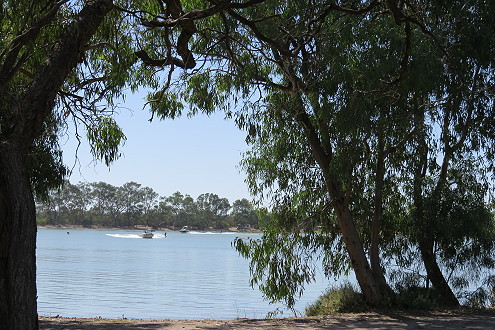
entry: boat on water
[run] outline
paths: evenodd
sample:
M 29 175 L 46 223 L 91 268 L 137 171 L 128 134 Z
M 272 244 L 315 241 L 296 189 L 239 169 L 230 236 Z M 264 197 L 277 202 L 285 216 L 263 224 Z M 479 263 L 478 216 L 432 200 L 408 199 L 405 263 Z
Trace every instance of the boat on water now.
M 150 231 L 146 230 L 141 234 L 138 235 L 142 238 L 153 238 L 154 234 L 153 231 Z
M 188 226 L 183 226 L 179 231 L 179 232 L 184 233 L 190 232 L 189 231 Z

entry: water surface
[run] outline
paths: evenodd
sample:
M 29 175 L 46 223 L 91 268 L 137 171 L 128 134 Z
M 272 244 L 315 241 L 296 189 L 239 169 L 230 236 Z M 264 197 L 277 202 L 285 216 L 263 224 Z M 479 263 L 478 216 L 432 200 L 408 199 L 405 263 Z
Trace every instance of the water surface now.
M 156 233 L 153 239 L 143 239 L 138 236 L 140 231 L 52 229 L 38 229 L 37 256 L 38 313 L 45 316 L 84 317 L 159 319 L 232 319 L 240 317 L 261 318 L 278 308 L 286 311 L 280 316 L 293 316 L 280 305 L 271 305 L 263 299 L 260 292 L 251 288 L 249 284 L 249 262 L 240 256 L 231 245 L 235 237 L 259 237 L 261 234 L 231 233 L 206 233 L 192 232 L 185 234 L 176 232 Z M 300 313 L 324 291 L 328 283 L 322 279 L 322 274 L 318 274 L 319 282 L 310 286 L 295 307 Z

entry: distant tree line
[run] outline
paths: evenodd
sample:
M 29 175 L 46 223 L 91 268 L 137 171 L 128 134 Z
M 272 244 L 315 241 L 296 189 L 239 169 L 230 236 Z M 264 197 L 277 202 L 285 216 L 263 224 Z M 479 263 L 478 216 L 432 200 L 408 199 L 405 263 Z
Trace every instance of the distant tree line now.
M 151 188 L 135 182 L 129 182 L 119 187 L 103 182 L 86 183 L 82 182 L 75 184 L 66 182 L 61 189 L 50 192 L 48 200 L 37 202 L 37 225 L 80 225 L 86 227 L 98 226 L 103 227 L 117 227 L 126 228 L 141 225 L 156 228 L 178 228 L 186 225 L 196 229 L 225 229 L 231 227 L 258 228 L 258 216 L 252 204 L 246 199 L 235 200 L 231 205 L 229 200 L 212 193 L 205 193 L 198 196 L 195 201 L 190 195 L 175 192 L 172 196 L 162 197 Z

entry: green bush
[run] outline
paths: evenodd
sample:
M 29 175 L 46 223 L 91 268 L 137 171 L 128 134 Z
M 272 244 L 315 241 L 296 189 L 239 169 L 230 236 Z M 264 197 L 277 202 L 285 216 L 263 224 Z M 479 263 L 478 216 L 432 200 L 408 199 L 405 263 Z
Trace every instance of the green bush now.
M 325 315 L 335 313 L 350 313 L 363 312 L 369 310 L 369 308 L 366 304 L 362 294 L 356 291 L 356 290 L 350 283 L 346 283 L 337 288 L 330 288 L 311 305 L 306 308 L 306 315 L 309 316 Z
M 404 287 L 399 289 L 397 294 L 398 306 L 400 308 L 420 310 L 428 310 L 434 308 L 438 308 L 449 307 L 442 295 L 433 288 L 428 288 L 413 286 L 408 287 Z

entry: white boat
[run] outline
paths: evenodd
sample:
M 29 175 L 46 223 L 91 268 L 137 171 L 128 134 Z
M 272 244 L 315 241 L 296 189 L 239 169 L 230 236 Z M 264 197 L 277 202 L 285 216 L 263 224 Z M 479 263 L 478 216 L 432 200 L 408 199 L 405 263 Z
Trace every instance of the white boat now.
M 144 231 L 142 234 L 138 235 L 143 238 L 153 238 L 154 234 L 153 231 L 146 231 L 148 230 Z
M 182 229 L 178 230 L 180 231 L 178 232 L 185 233 L 189 232 L 188 226 L 183 226 Z

